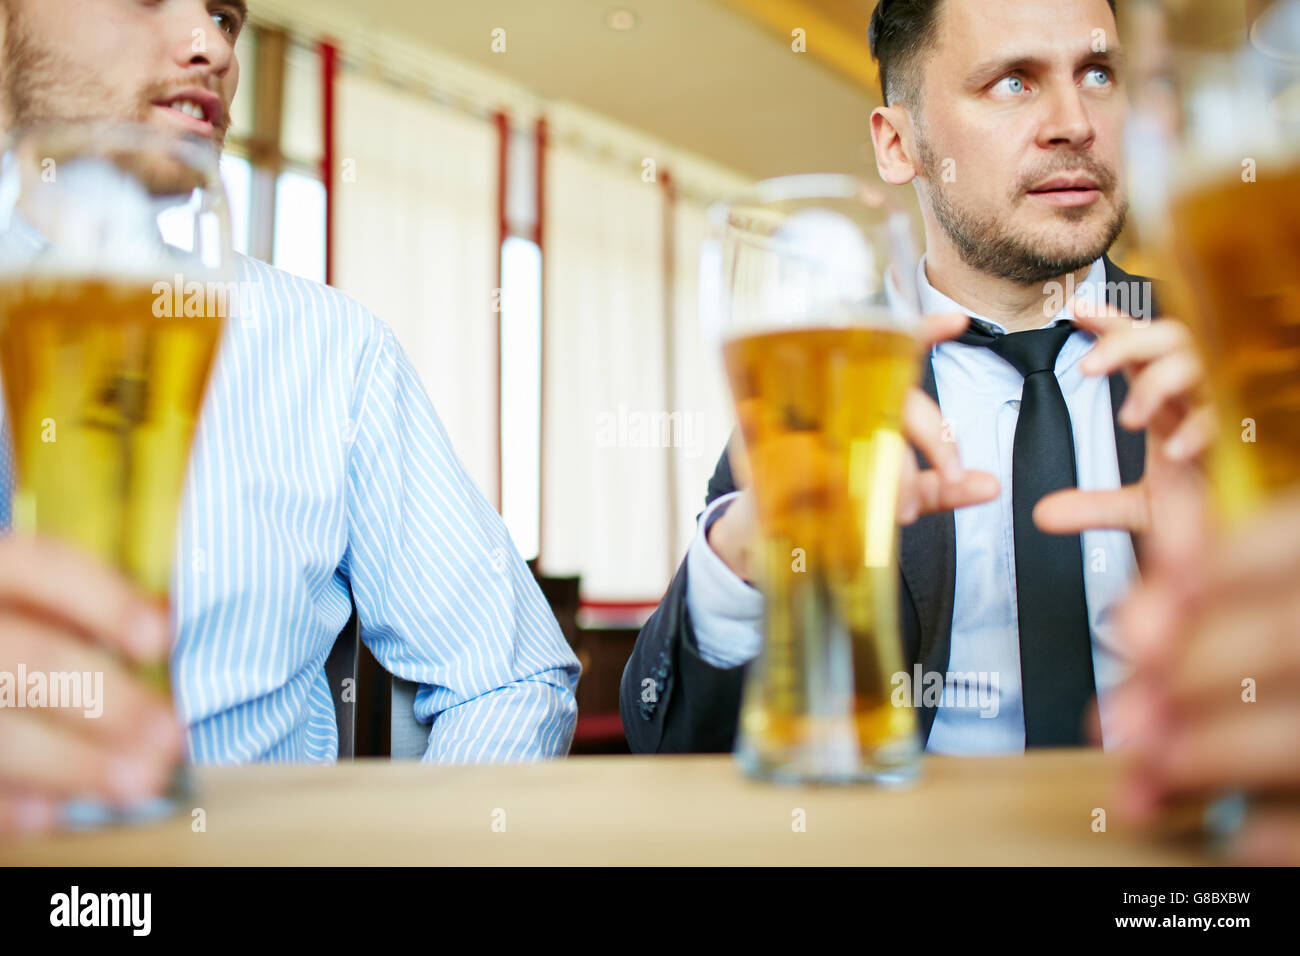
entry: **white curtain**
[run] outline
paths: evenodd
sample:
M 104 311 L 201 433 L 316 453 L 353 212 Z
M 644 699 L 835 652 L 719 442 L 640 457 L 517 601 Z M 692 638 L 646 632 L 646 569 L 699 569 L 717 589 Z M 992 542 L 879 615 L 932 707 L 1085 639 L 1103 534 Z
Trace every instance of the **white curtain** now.
M 695 531 L 695 517 L 703 509 L 707 483 L 734 427 L 734 411 L 722 364 L 716 332 L 705 328 L 699 311 L 699 267 L 702 245 L 709 235 L 707 206 L 685 197 L 676 204 L 675 223 L 675 292 L 676 296 L 674 376 L 678 405 L 691 421 L 690 440 L 675 457 L 677 489 L 677 523 L 679 547 L 684 551 Z
M 333 283 L 389 324 L 412 359 L 461 460 L 490 501 L 497 495 L 494 409 L 496 384 L 495 327 L 492 298 L 497 279 L 497 145 L 494 125 L 347 70 L 340 76 L 337 89 L 335 274 Z
M 666 366 L 664 227 L 666 196 L 661 184 L 644 182 L 638 170 L 561 146 L 552 150 L 548 162 L 543 422 L 544 446 L 541 567 L 549 574 L 581 574 L 585 600 L 654 604 L 662 594 L 691 539 L 710 475 L 732 429 L 733 413 L 715 342 L 701 325 L 698 302 L 699 258 L 708 230 L 705 206 L 688 198 L 676 202 L 674 220 L 672 368 Z
M 584 599 L 611 601 L 654 601 L 662 592 L 677 555 L 671 553 L 672 530 L 678 518 L 669 512 L 669 477 L 674 429 L 661 427 L 675 409 L 664 385 L 663 191 L 659 183 L 643 181 L 639 170 L 557 145 L 548 153 L 547 228 L 544 262 L 546 280 L 544 332 L 543 461 L 541 568 L 551 574 L 581 574 Z

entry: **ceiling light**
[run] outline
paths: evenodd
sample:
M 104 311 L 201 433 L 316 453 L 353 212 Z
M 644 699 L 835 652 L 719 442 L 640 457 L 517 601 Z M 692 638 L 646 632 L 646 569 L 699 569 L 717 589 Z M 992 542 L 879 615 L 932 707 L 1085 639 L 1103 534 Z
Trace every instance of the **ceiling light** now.
M 637 25 L 637 18 L 633 11 L 626 9 L 618 9 L 609 13 L 607 17 L 607 26 L 611 29 L 617 31 L 626 31 L 634 29 Z

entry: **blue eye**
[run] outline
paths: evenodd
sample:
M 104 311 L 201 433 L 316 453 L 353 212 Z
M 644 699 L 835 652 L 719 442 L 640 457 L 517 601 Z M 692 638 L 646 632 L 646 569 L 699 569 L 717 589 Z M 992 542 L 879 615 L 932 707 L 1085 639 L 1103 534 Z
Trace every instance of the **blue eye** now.
M 212 13 L 212 19 L 225 34 L 230 37 L 235 37 L 239 35 L 243 25 L 241 16 L 237 12 L 230 10 L 220 10 Z
M 1105 69 L 1101 68 L 1091 68 L 1085 76 L 1085 80 L 1097 79 L 1095 85 L 1100 86 L 1110 85 L 1111 79 L 1110 73 Z
M 1023 80 L 1019 77 L 1015 76 L 1008 76 L 999 81 L 995 86 L 993 90 L 1005 89 L 1005 91 L 1014 95 L 1023 92 L 1025 88 Z

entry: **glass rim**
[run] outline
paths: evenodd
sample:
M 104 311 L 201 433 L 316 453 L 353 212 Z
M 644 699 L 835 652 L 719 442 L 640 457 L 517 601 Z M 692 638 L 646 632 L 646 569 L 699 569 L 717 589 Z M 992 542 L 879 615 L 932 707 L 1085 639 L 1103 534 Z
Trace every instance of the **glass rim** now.
M 712 204 L 708 211 L 710 224 L 716 228 L 725 227 L 731 211 L 746 208 L 757 208 L 791 202 L 824 200 L 859 201 L 871 206 L 891 204 L 890 198 L 882 186 L 852 173 L 800 173 L 768 178 L 758 181 L 739 194 Z
M 39 227 L 32 229 L 29 210 L 23 211 L 27 196 L 40 197 L 46 160 L 72 166 L 81 159 L 91 164 L 116 165 L 144 189 L 148 205 L 139 209 L 165 237 L 160 217 L 165 215 L 186 216 L 185 239 L 174 243 L 161 239 L 177 258 L 159 259 L 173 269 L 183 263 L 183 272 L 206 277 L 205 281 L 228 281 L 235 278 L 237 258 L 230 231 L 230 204 L 220 167 L 221 150 L 216 142 L 185 130 L 174 130 L 134 121 L 99 121 L 77 122 L 60 120 L 20 125 L 0 133 L 0 235 L 15 229 L 20 238 L 11 260 L 0 261 L 0 275 L 7 281 L 22 275 L 67 276 L 128 275 L 136 279 L 156 274 L 152 258 L 147 266 L 124 254 L 124 258 L 70 243 L 71 259 L 61 253 L 48 258 L 40 251 L 47 247 L 64 248 L 66 237 L 55 241 Z
M 1284 0 L 1284 2 L 1273 7 L 1266 9 L 1250 23 L 1247 33 L 1248 45 L 1257 53 L 1273 61 L 1293 66 L 1300 65 L 1300 46 L 1294 45 L 1294 37 L 1287 35 L 1286 28 L 1294 25 L 1286 22 L 1281 18 L 1289 16 L 1294 19 L 1300 16 L 1300 6 L 1293 0 Z M 1293 45 L 1289 48 L 1277 44 L 1279 39 L 1291 41 Z

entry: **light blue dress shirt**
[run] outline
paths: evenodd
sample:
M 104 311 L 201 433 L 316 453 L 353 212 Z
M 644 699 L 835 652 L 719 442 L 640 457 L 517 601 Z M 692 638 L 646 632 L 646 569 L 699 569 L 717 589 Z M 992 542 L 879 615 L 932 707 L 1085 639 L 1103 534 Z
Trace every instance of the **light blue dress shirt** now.
M 944 692 L 927 745 L 929 751 L 972 754 L 1017 752 L 1024 748 L 1012 501 L 1012 452 L 1023 379 L 1015 369 L 987 348 L 943 341 L 931 351 L 940 407 L 966 468 L 996 474 L 1002 487 L 998 499 L 954 512 L 956 555 L 954 607 L 949 663 Z M 736 667 L 754 658 L 761 647 L 762 596 L 731 572 L 709 546 L 703 532 L 707 518 L 733 496 L 718 499 L 702 514 L 687 556 L 687 605 L 702 658 L 717 667 Z M 1106 693 L 1125 678 L 1128 668 L 1110 617 L 1137 574 L 1137 563 L 1128 531 L 1090 530 L 1081 535 L 1087 604 L 1104 742 L 1111 747 L 1117 742 L 1107 726 Z M 1071 417 L 1079 488 L 1089 491 L 1121 487 L 1108 379 L 1083 375 L 1076 366 L 1096 337 L 1080 329 L 1067 339 L 1054 367 Z M 923 257 L 918 267 L 918 286 L 924 313 L 963 312 L 1005 333 L 1005 327 L 958 305 L 929 285 Z M 1104 302 L 1104 262 L 1098 259 L 1076 292 Z M 982 679 L 985 692 L 995 688 L 996 707 L 981 706 L 974 690 Z M 1044 327 L 1070 320 L 1068 302 Z
M 576 723 L 575 689 L 580 669 L 536 583 L 499 518 L 461 465 L 415 371 L 389 328 L 344 294 L 240 256 L 237 273 L 248 308 L 228 321 L 197 432 L 181 511 L 172 580 L 173 682 L 193 761 L 217 763 L 256 761 L 333 762 L 338 754 L 337 720 L 323 664 L 356 602 L 364 642 L 390 673 L 419 684 L 414 713 L 430 726 L 425 760 L 442 762 L 524 761 L 566 755 Z M 9 529 L 12 467 L 7 431 L 0 475 L 0 524 Z

